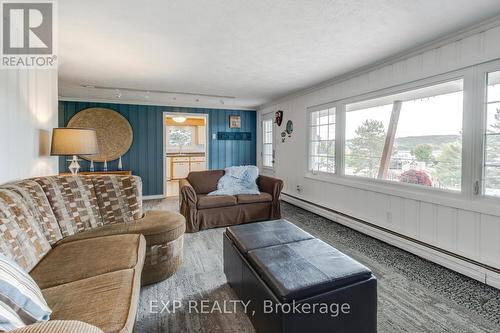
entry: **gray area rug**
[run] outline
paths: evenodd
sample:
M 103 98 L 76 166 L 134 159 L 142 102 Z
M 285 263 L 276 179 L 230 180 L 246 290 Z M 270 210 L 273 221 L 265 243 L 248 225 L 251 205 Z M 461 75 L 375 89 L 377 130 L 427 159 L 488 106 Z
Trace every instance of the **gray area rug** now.
M 289 204 L 283 203 L 283 217 L 371 268 L 378 279 L 378 332 L 500 332 L 500 290 L 495 289 L 341 225 Z M 137 332 L 255 332 L 241 305 L 226 302 L 230 300 L 237 301 L 237 297 L 226 282 L 222 266 L 222 235 L 224 228 L 185 235 L 184 264 L 172 277 L 162 282 L 142 288 L 136 327 Z M 144 204 L 146 209 L 178 210 L 178 200 L 167 199 L 159 201 L 149 201 Z M 225 300 L 227 309 L 219 309 L 216 305 L 223 305 Z

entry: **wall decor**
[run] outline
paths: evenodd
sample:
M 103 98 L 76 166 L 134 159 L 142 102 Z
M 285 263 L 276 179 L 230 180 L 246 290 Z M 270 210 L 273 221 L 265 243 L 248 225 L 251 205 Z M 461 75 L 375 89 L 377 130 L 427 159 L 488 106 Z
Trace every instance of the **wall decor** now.
M 117 166 L 118 171 L 123 171 L 123 165 L 122 158 L 121 156 L 119 157 L 118 168 Z
M 281 133 L 282 143 L 284 143 L 286 139 L 286 135 L 287 135 L 285 131 L 284 131 Z
M 92 160 L 96 162 L 112 161 L 117 159 L 129 150 L 133 140 L 133 132 L 130 123 L 119 113 L 111 109 L 103 108 L 88 108 L 76 113 L 68 122 L 67 127 L 79 127 L 96 129 L 99 153 L 95 155 L 83 156 L 81 157 L 87 160 Z
M 230 115 L 229 118 L 229 127 L 232 128 L 241 128 L 241 116 L 237 115 Z
M 283 112 L 284 111 L 280 110 L 275 113 L 275 122 L 279 128 L 281 126 L 283 119 Z
M 286 133 L 287 133 L 290 138 L 293 131 L 293 122 L 290 120 L 289 119 L 286 125 Z
M 163 178 L 164 174 L 163 166 L 165 159 L 163 154 L 164 134 L 163 130 L 164 118 L 164 112 L 171 114 L 176 112 L 180 114 L 190 113 L 209 114 L 208 124 L 210 129 L 209 142 L 209 154 L 207 160 L 207 167 L 211 169 L 223 169 L 228 166 L 235 165 L 256 165 L 257 149 L 256 141 L 257 123 L 256 111 L 252 110 L 218 109 L 186 108 L 165 106 L 86 102 L 59 101 L 58 122 L 59 127 L 65 127 L 73 116 L 85 109 L 97 107 L 111 109 L 117 111 L 127 119 L 133 128 L 134 139 L 129 151 L 122 156 L 124 170 L 130 170 L 135 175 L 141 176 L 143 180 L 143 192 L 145 196 L 163 194 L 164 188 Z M 217 132 L 241 132 L 251 132 L 251 140 L 245 141 L 217 140 Z M 241 129 L 229 129 L 228 122 L 230 115 L 241 115 Z M 117 170 L 118 160 L 108 161 L 108 170 Z M 68 164 L 62 156 L 59 160 L 59 169 L 64 170 Z M 85 171 L 89 170 L 90 161 L 83 160 L 80 163 Z M 102 171 L 102 163 L 95 162 L 96 171 Z
M 217 135 L 217 139 L 220 140 L 227 140 L 246 141 L 251 141 L 252 139 L 252 133 L 250 132 L 218 132 Z

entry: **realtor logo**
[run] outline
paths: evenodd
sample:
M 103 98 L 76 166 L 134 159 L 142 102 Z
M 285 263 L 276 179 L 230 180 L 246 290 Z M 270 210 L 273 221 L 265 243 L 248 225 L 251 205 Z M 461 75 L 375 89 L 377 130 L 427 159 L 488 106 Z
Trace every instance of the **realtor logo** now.
M 4 68 L 50 68 L 55 66 L 57 58 L 54 53 L 54 30 L 55 25 L 54 8 L 54 3 L 51 1 L 27 2 L 15 1 L 3 1 L 2 4 L 2 53 L 1 66 Z

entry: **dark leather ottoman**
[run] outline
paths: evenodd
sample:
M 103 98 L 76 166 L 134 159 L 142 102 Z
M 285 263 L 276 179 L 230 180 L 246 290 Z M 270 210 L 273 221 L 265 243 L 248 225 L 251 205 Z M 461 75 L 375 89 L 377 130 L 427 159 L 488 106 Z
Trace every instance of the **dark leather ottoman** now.
M 376 279 L 369 269 L 327 244 L 307 233 L 285 219 L 228 227 L 224 235 L 224 271 L 228 281 L 243 302 L 250 302 L 247 313 L 257 332 L 377 332 L 377 288 Z

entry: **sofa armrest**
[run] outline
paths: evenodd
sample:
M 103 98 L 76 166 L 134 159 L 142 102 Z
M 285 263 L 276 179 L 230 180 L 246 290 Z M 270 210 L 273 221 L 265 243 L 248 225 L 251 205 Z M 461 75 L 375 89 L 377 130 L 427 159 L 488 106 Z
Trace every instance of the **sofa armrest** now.
M 277 219 L 281 218 L 280 196 L 283 186 L 283 181 L 279 179 L 267 176 L 260 175 L 257 181 L 258 186 L 261 191 L 269 194 L 272 196 L 273 200 L 271 212 L 271 218 Z
M 261 191 L 272 195 L 273 199 L 274 200 L 278 200 L 280 196 L 282 188 L 283 188 L 283 181 L 279 179 L 267 176 L 260 175 L 258 178 L 258 186 L 260 190 Z
M 181 201 L 185 201 L 190 207 L 192 207 L 196 208 L 197 200 L 197 195 L 193 187 L 189 182 L 187 179 L 181 179 L 179 183 L 180 193 L 181 197 Z
M 30 325 L 24 327 L 10 331 L 8 333 L 104 333 L 101 329 L 86 323 L 78 321 L 68 320 L 53 320 L 51 321 L 43 322 Z
M 180 190 L 180 206 L 179 210 L 186 220 L 186 232 L 194 232 L 199 231 L 199 226 L 197 223 L 197 196 L 196 192 L 192 186 L 187 179 L 181 179 L 179 184 Z

